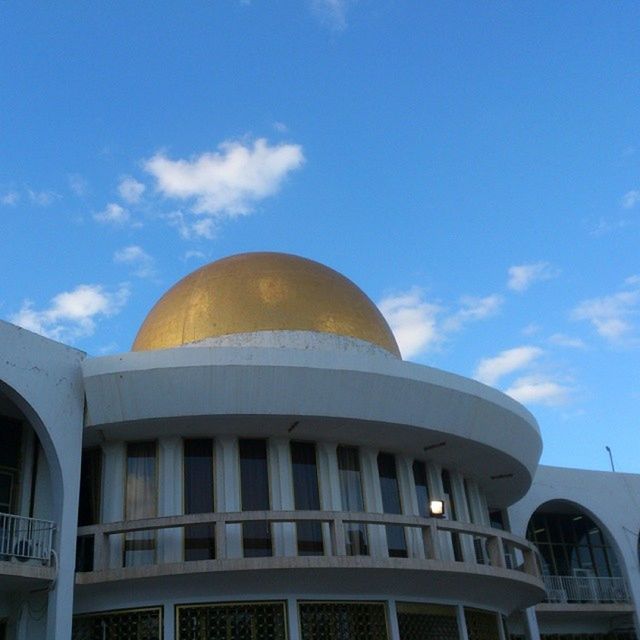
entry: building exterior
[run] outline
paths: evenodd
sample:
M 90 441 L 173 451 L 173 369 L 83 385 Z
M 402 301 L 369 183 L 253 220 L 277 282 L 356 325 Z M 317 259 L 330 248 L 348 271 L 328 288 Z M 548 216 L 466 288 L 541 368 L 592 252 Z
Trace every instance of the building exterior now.
M 0 329 L 0 639 L 333 640 L 506 640 L 507 636 L 532 640 L 630 640 L 637 637 L 640 581 L 638 538 L 640 530 L 640 476 L 537 466 L 543 444 L 535 418 L 513 399 L 476 381 L 402 360 L 390 329 L 375 306 L 352 282 L 322 265 L 293 256 L 266 253 L 235 256 L 201 268 L 170 289 L 148 314 L 129 353 L 96 358 L 3 322 Z

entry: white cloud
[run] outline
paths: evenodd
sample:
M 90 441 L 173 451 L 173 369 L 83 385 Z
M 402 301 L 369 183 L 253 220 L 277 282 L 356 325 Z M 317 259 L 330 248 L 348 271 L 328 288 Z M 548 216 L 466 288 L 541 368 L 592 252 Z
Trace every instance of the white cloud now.
M 539 333 L 541 329 L 540 325 L 534 323 L 530 323 L 524 327 L 521 331 L 522 335 L 529 337 L 533 336 Z
M 509 267 L 508 272 L 509 277 L 507 285 L 509 289 L 520 292 L 525 291 L 535 282 L 548 280 L 557 277 L 559 271 L 546 262 L 539 262 L 530 264 L 516 265 Z
M 313 0 L 313 6 L 314 10 L 324 24 L 334 30 L 340 31 L 345 29 L 347 25 L 347 8 L 350 3 L 348 0 Z
M 446 332 L 459 330 L 464 325 L 470 322 L 481 320 L 491 317 L 497 314 L 504 301 L 503 297 L 497 294 L 493 294 L 485 297 L 478 297 L 466 296 L 460 299 L 460 309 L 447 318 L 443 325 Z
M 45 207 L 51 204 L 56 200 L 60 198 L 59 194 L 51 191 L 47 191 L 37 192 L 32 190 L 28 190 L 27 193 L 29 198 L 32 203 L 36 205 Z
M 183 258 L 184 261 L 193 260 L 204 261 L 208 258 L 204 252 L 197 250 L 187 250 L 184 255 Z
M 146 188 L 144 184 L 129 176 L 125 176 L 121 180 L 118 186 L 118 191 L 120 195 L 127 203 L 134 204 L 139 202 Z
M 288 132 L 288 128 L 286 124 L 285 124 L 281 122 L 277 121 L 273 123 L 273 127 L 276 131 L 280 133 L 284 133 Z
M 79 197 L 83 197 L 88 192 L 88 186 L 86 180 L 82 176 L 78 174 L 72 174 L 68 176 L 69 183 L 69 187 L 74 194 Z
M 396 338 L 403 357 L 410 358 L 424 351 L 442 339 L 437 327 L 436 319 L 441 310 L 441 306 L 425 301 L 423 292 L 419 288 L 415 287 L 411 290 L 384 298 L 378 305 L 382 313 L 387 320 Z
M 109 292 L 101 285 L 78 285 L 74 290 L 57 294 L 47 308 L 40 310 L 34 309 L 31 301 L 26 300 L 18 313 L 14 314 L 9 320 L 13 323 L 50 338 L 63 341 L 72 341 L 80 337 L 92 335 L 95 331 L 97 318 L 111 316 L 118 313 L 128 298 L 129 292 L 127 285 L 123 285 L 115 291 Z
M 94 219 L 101 223 L 112 224 L 118 226 L 128 223 L 130 219 L 130 215 L 128 211 L 120 205 L 116 203 L 109 203 L 103 211 L 94 214 Z
M 571 388 L 543 375 L 537 374 L 533 374 L 517 378 L 504 392 L 519 402 L 527 404 L 540 404 L 554 406 L 566 403 L 568 400 L 571 392 Z
M 537 347 L 528 345 L 524 345 L 503 351 L 494 357 L 486 358 L 481 360 L 474 374 L 474 378 L 488 385 L 495 385 L 504 376 L 526 367 L 542 355 L 543 350 Z
M 629 288 L 606 296 L 584 300 L 575 307 L 570 315 L 576 320 L 584 320 L 590 322 L 594 327 L 599 335 L 614 344 L 621 344 L 631 337 L 634 330 L 633 317 L 637 315 L 640 305 L 640 280 L 636 275 L 626 279 L 625 284 Z
M 250 146 L 237 141 L 223 142 L 216 152 L 207 152 L 189 160 L 171 160 L 161 152 L 145 162 L 144 167 L 157 181 L 157 189 L 167 198 L 194 201 L 193 212 L 217 218 L 237 216 L 250 213 L 255 203 L 276 193 L 285 177 L 292 171 L 300 167 L 305 160 L 300 145 L 286 144 L 271 145 L 264 139 L 258 139 Z
M 15 191 L 9 191 L 0 196 L 0 204 L 8 206 L 13 206 L 17 204 L 20 199 L 19 193 Z
M 154 266 L 155 262 L 152 256 L 145 252 L 143 248 L 137 245 L 129 245 L 115 252 L 113 258 L 114 262 L 118 264 L 124 264 L 134 266 L 134 275 L 141 278 L 148 278 L 154 276 L 156 272 Z
M 563 347 L 582 349 L 586 346 L 583 340 L 579 338 L 570 336 L 560 333 L 555 333 L 549 337 L 548 341 L 552 344 Z
M 624 194 L 621 200 L 621 204 L 622 208 L 627 209 L 633 208 L 640 203 L 640 190 L 631 190 Z

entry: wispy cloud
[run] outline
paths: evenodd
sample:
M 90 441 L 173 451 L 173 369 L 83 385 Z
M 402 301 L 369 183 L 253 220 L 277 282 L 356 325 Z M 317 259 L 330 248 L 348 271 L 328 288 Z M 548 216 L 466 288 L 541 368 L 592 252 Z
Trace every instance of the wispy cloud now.
M 526 404 L 539 404 L 551 406 L 555 406 L 565 404 L 569 399 L 571 388 L 542 374 L 533 374 L 517 378 L 504 392 L 519 402 Z
M 20 194 L 14 190 L 3 193 L 0 197 L 0 204 L 7 206 L 13 206 L 17 204 L 20 199 Z
M 68 176 L 69 187 L 74 194 L 79 197 L 82 197 L 86 195 L 88 190 L 88 185 L 86 180 L 79 174 L 72 174 Z
M 386 297 L 379 302 L 378 306 L 388 322 L 395 336 L 402 354 L 404 358 L 411 358 L 426 350 L 440 340 L 441 336 L 438 330 L 436 320 L 442 309 L 439 305 L 427 302 L 424 298 L 424 292 L 420 289 L 415 287 L 407 291 Z
M 339 31 L 344 30 L 347 26 L 347 8 L 351 4 L 350 0 L 313 0 L 313 7 L 314 11 L 324 25 L 333 30 Z
M 28 188 L 27 193 L 28 197 L 31 203 L 35 205 L 44 207 L 48 206 L 61 197 L 60 195 L 52 191 L 40 191 L 40 192 L 29 189 Z
M 640 276 L 633 276 L 625 280 L 622 290 L 611 294 L 582 301 L 571 311 L 571 317 L 575 320 L 583 320 L 591 323 L 599 335 L 612 344 L 622 345 L 636 342 L 633 338 L 635 331 L 633 320 L 640 310 Z
M 555 333 L 548 338 L 548 342 L 554 345 L 569 348 L 584 349 L 586 346 L 583 340 L 579 338 L 574 336 L 570 336 L 562 333 Z
M 134 269 L 133 274 L 140 278 L 149 278 L 156 275 L 155 262 L 152 256 L 147 253 L 143 248 L 138 245 L 129 245 L 115 252 L 113 258 L 114 262 L 117 264 L 131 265 Z
M 538 347 L 530 345 L 525 345 L 502 351 L 498 355 L 480 360 L 473 377 L 488 385 L 497 386 L 504 378 L 513 374 L 518 374 L 503 391 L 517 401 L 529 404 L 557 405 L 566 403 L 569 399 L 573 390 L 571 386 L 555 372 L 545 371 L 541 366 L 540 360 L 545 355 L 545 351 Z
M 627 209 L 633 208 L 640 203 L 640 190 L 631 190 L 625 193 L 621 199 L 621 204 L 622 208 Z
M 557 277 L 559 271 L 547 262 L 534 263 L 510 266 L 508 270 L 508 280 L 507 285 L 509 289 L 520 292 L 527 290 L 533 283 L 548 280 Z
M 135 204 L 139 202 L 146 188 L 144 184 L 129 176 L 125 176 L 121 180 L 118 186 L 118 192 L 124 201 L 130 204 Z
M 404 358 L 412 358 L 433 348 L 455 332 L 459 331 L 469 323 L 486 319 L 497 314 L 503 302 L 502 296 L 495 294 L 484 297 L 465 296 L 460 299 L 457 309 L 451 310 L 436 302 L 427 301 L 424 290 L 414 287 L 406 291 L 390 295 L 383 299 L 377 304 L 393 331 Z
M 114 291 L 109 291 L 101 285 L 91 285 L 81 284 L 70 291 L 57 294 L 46 308 L 39 310 L 34 308 L 32 301 L 25 300 L 20 310 L 9 319 L 13 323 L 40 334 L 58 340 L 72 342 L 80 337 L 93 335 L 97 320 L 117 314 L 129 298 L 129 288 L 124 284 Z
M 207 152 L 190 159 L 171 160 L 164 153 L 158 153 L 144 163 L 145 170 L 155 178 L 157 189 L 165 198 L 192 201 L 192 211 L 215 220 L 249 214 L 257 202 L 275 194 L 288 174 L 302 165 L 304 161 L 303 151 L 299 145 L 289 144 L 270 145 L 266 139 L 260 138 L 250 145 L 237 141 L 223 142 L 215 152 Z M 211 223 L 201 223 L 205 227 L 194 231 L 200 235 L 213 232 Z
M 478 365 L 474 373 L 474 378 L 488 385 L 496 385 L 502 377 L 528 366 L 536 359 L 542 355 L 543 350 L 538 347 L 529 345 L 526 345 L 502 351 L 496 356 L 482 359 Z
M 93 217 L 97 222 L 114 225 L 115 226 L 123 226 L 130 222 L 130 212 L 117 203 L 109 203 L 102 211 L 94 214 Z

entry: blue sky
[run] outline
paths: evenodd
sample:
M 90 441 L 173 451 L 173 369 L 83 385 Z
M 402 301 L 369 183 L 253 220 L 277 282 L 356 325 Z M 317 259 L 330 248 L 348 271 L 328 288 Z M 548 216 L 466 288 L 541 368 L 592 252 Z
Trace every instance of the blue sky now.
M 349 276 L 382 308 L 398 337 L 406 358 L 484 380 L 521 400 L 538 418 L 545 442 L 544 463 L 602 469 L 610 467 L 604 445 L 611 446 L 617 469 L 640 472 L 640 262 L 637 255 L 640 232 L 640 6 L 635 2 L 398 2 L 390 0 L 218 0 L 214 2 L 0 3 L 0 211 L 2 230 L 0 316 L 96 355 L 128 350 L 146 311 L 171 284 L 203 263 L 234 253 L 256 250 L 286 251 L 315 259 Z

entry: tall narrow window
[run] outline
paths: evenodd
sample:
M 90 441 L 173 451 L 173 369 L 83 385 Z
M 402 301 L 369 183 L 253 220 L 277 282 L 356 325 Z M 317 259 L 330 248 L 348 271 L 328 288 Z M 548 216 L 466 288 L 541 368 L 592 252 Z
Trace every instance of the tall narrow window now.
M 430 499 L 427 479 L 426 466 L 424 462 L 416 460 L 413 464 L 413 471 L 419 514 L 423 517 L 429 517 L 430 515 L 429 503 Z
M 392 454 L 384 453 L 379 453 L 377 460 L 384 513 L 397 514 L 402 514 L 402 509 L 400 497 L 395 458 Z M 387 525 L 386 528 L 388 551 L 390 557 L 407 557 L 407 549 L 405 535 L 403 527 L 396 525 Z
M 125 510 L 125 519 L 129 521 L 155 517 L 157 513 L 156 446 L 155 442 L 127 443 Z M 124 566 L 134 566 L 155 563 L 156 537 L 154 532 L 141 531 L 126 534 L 125 538 L 124 561 Z
M 18 479 L 20 474 L 22 441 L 23 433 L 22 423 L 12 418 L 0 415 L 0 513 L 14 513 L 16 506 Z
M 340 446 L 337 451 L 342 507 L 343 511 L 358 512 L 364 512 L 359 456 L 358 449 L 354 447 Z M 365 525 L 360 523 L 345 523 L 345 530 L 347 555 L 368 555 L 368 546 Z
M 448 503 L 449 515 L 448 513 L 449 519 L 454 520 L 458 519 L 455 500 L 452 489 L 449 470 L 443 469 L 441 474 L 444 493 Z M 455 561 L 462 561 L 463 557 L 459 534 L 454 532 L 451 535 Z
M 101 514 L 102 450 L 98 447 L 83 450 L 82 454 L 79 503 L 78 526 L 94 525 L 100 522 Z M 76 553 L 76 571 L 90 571 L 93 567 L 93 559 L 94 543 L 93 536 L 81 536 L 77 538 Z
M 259 439 L 246 439 L 239 442 L 240 462 L 242 510 L 247 511 L 270 510 L 268 469 L 267 460 L 267 445 L 265 440 Z M 243 539 L 244 557 L 272 556 L 271 534 L 269 524 L 264 522 L 248 522 L 243 525 Z
M 320 510 L 320 505 L 315 443 L 291 442 L 291 450 L 292 468 L 295 508 L 297 510 Z M 299 555 L 323 555 L 323 546 L 321 526 L 319 522 L 298 522 L 297 527 L 297 543 Z
M 184 514 L 209 513 L 214 511 L 213 456 L 213 441 L 209 439 L 184 440 Z M 215 559 L 215 530 L 213 524 L 197 524 L 185 527 L 184 542 L 184 557 L 185 561 Z

